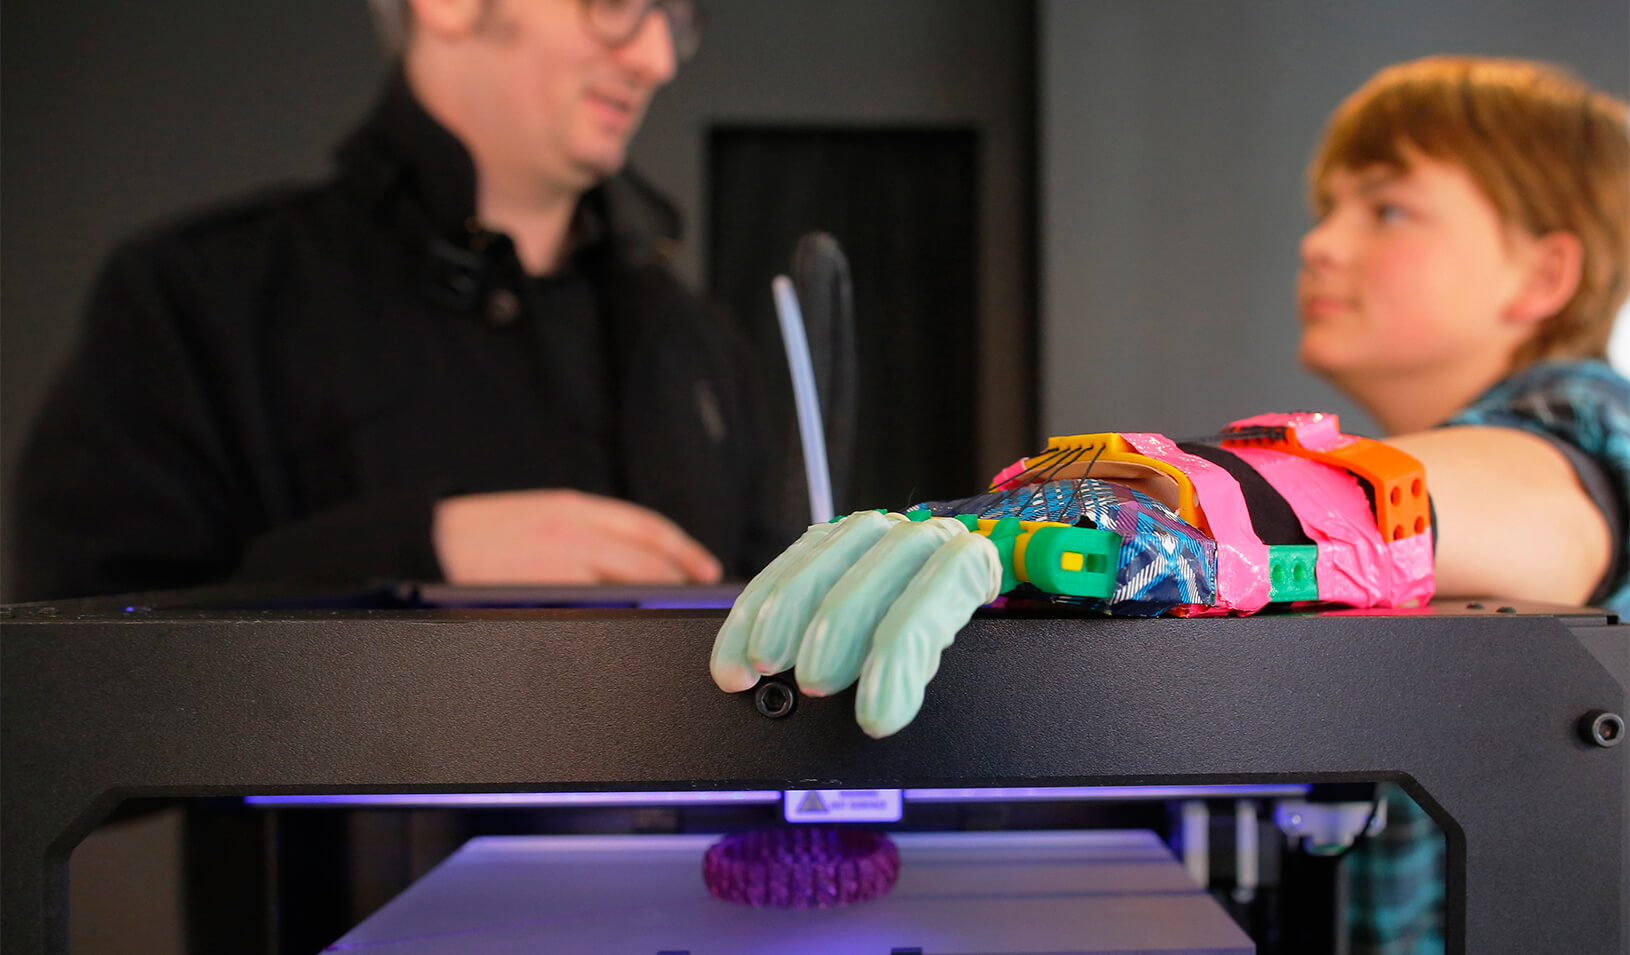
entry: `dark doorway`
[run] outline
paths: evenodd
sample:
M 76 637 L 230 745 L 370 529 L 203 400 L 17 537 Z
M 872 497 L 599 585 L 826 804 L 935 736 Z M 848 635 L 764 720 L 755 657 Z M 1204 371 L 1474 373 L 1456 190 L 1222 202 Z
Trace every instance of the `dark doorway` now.
M 983 485 L 976 468 L 978 298 L 977 266 L 978 135 L 969 129 L 723 127 L 709 137 L 710 292 L 744 322 L 778 398 L 773 414 L 784 459 L 799 469 L 795 420 L 769 285 L 772 276 L 788 272 L 795 242 L 808 231 L 826 231 L 841 241 L 850 261 L 857 329 L 859 410 L 853 472 L 847 487 L 833 489 L 840 511 L 872 507 L 899 509 L 914 501 L 967 495 Z M 805 501 L 800 477 L 792 497 Z

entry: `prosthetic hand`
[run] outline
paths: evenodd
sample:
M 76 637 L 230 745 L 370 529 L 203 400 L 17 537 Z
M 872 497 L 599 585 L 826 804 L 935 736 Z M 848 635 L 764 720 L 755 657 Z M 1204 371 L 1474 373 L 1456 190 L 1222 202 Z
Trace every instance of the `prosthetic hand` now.
M 943 651 L 977 608 L 1000 595 L 1078 605 L 1115 615 L 1253 613 L 1270 604 L 1335 603 L 1361 607 L 1392 606 L 1429 599 L 1432 592 L 1430 511 L 1422 467 L 1387 445 L 1341 434 L 1334 415 L 1266 415 L 1236 423 L 1212 440 L 1179 445 L 1158 434 L 1098 434 L 1053 438 L 1046 451 L 998 473 L 987 493 L 972 498 L 919 505 L 904 514 L 864 512 L 812 528 L 746 586 L 717 636 L 710 665 L 716 684 L 733 693 L 795 666 L 801 691 L 814 697 L 837 693 L 857 682 L 856 715 L 861 728 L 874 738 L 891 735 L 914 719 Z

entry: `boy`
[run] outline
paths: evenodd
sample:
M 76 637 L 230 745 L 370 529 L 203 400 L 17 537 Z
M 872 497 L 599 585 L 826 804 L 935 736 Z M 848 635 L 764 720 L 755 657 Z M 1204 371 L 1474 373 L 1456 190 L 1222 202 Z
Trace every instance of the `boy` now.
M 1630 150 L 1624 105 L 1551 67 L 1523 61 L 1435 57 L 1387 68 L 1356 92 L 1335 112 L 1310 168 L 1316 224 L 1302 241 L 1298 299 L 1302 321 L 1301 360 L 1363 405 L 1402 448 L 1426 465 L 1436 510 L 1436 583 L 1440 594 L 1488 594 L 1574 604 L 1593 603 L 1630 613 L 1630 589 L 1625 580 L 1625 498 L 1630 486 L 1630 387 L 1603 360 L 1615 316 L 1625 300 L 1630 253 Z
M 1442 594 L 1489 594 L 1601 605 L 1630 615 L 1630 584 L 1626 580 L 1626 496 L 1630 489 L 1630 386 L 1603 361 L 1615 316 L 1625 302 L 1630 254 L 1630 147 L 1625 106 L 1557 69 L 1532 62 L 1437 56 L 1385 69 L 1348 98 L 1333 115 L 1309 170 L 1317 222 L 1302 241 L 1298 301 L 1302 321 L 1301 360 L 1364 406 L 1403 449 L 1426 465 L 1436 509 L 1436 586 Z M 1363 953 L 1441 952 L 1442 841 L 1421 809 L 1388 786 L 1388 826 L 1350 859 L 1352 951 Z

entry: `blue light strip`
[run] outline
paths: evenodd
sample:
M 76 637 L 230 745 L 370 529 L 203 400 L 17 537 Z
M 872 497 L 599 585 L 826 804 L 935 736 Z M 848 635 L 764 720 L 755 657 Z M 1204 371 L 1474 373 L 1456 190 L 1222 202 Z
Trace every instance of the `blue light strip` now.
M 268 807 L 370 806 L 412 808 L 481 808 L 643 805 L 738 804 L 779 803 L 783 797 L 780 790 L 756 791 L 534 793 L 287 795 L 245 796 L 245 805 Z
M 1014 801 L 1136 801 L 1141 800 L 1274 798 L 1305 795 L 1312 788 L 1306 784 L 1220 784 L 1196 786 L 1127 786 L 939 789 L 905 789 L 905 799 L 915 802 Z
M 784 794 L 776 789 L 751 791 L 710 791 L 422 794 L 271 795 L 245 797 L 245 805 L 272 808 L 288 808 L 338 806 L 414 808 L 505 808 L 645 805 L 763 804 L 780 802 Z M 1305 795 L 1311 788 L 1305 784 L 1223 784 L 1200 786 L 1140 786 L 927 789 L 904 790 L 905 801 L 927 803 L 1021 801 L 1152 801 L 1179 799 L 1281 798 Z

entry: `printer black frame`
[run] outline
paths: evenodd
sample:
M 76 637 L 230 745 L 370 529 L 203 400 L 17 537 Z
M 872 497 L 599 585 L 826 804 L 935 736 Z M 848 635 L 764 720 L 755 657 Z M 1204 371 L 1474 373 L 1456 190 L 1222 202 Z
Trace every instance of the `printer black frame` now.
M 1599 746 L 1583 727 L 1595 713 L 1625 714 L 1630 674 L 1630 629 L 1602 611 L 1546 612 L 1457 604 L 1404 612 L 1143 620 L 997 616 L 975 618 L 945 655 L 919 719 L 896 737 L 873 742 L 853 726 L 851 696 L 800 700 L 787 718 L 765 718 L 749 694 L 725 695 L 713 686 L 704 666 L 720 611 L 556 610 L 160 609 L 93 601 L 0 610 L 0 722 L 5 756 L 0 944 L 13 953 L 66 949 L 68 853 L 118 803 L 129 798 L 328 793 L 1128 785 L 1396 780 L 1433 815 L 1447 836 L 1447 939 L 1449 952 L 1625 952 L 1630 863 L 1629 746 Z

